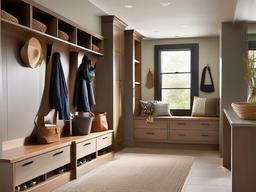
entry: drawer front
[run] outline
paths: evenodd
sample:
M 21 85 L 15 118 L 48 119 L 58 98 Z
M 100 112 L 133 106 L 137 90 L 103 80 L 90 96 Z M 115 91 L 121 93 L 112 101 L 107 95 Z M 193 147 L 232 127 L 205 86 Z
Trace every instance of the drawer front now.
M 109 134 L 108 134 L 101 136 L 97 138 L 97 150 L 100 150 L 104 148 L 112 145 L 112 133 L 111 133 Z
M 135 129 L 134 135 L 135 137 L 135 139 L 148 140 L 167 140 L 167 129 Z
M 161 120 L 155 119 L 153 123 L 147 123 L 146 120 L 134 120 L 134 127 L 137 128 L 167 128 L 168 126 L 168 120 Z
M 218 121 L 173 121 L 172 126 L 171 124 L 171 129 L 175 129 L 192 130 L 201 130 L 214 131 L 218 131 L 219 127 L 219 125 Z
M 219 129 L 219 121 L 196 121 L 193 123 L 195 128 L 201 128 L 199 129 L 203 130 L 218 131 Z
M 70 146 L 67 146 L 41 155 L 34 157 L 18 162 L 14 164 L 16 183 L 15 181 L 15 185 L 18 185 L 24 182 L 41 175 L 51 171 L 62 166 L 70 163 L 71 159 Z
M 186 143 L 190 143 L 207 144 L 218 144 L 218 132 L 214 131 L 204 131 L 196 130 L 198 131 L 178 130 L 171 130 L 169 134 L 169 139 L 172 141 L 177 141 Z
M 92 140 L 88 140 L 83 142 L 77 143 L 77 159 L 78 159 L 85 156 L 93 153 L 96 152 L 96 139 L 90 139 Z

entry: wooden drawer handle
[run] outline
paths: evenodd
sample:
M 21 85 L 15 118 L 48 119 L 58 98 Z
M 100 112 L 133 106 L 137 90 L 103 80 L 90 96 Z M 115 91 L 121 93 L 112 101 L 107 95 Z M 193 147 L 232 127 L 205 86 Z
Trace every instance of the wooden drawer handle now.
M 178 134 L 178 136 L 186 136 L 186 134 Z
M 178 123 L 178 125 L 186 125 L 186 123 Z
M 155 135 L 155 133 L 153 132 L 148 132 L 145 134 L 150 135 Z
M 204 134 L 199 135 L 202 137 L 208 137 L 210 135 Z
M 34 163 L 34 161 L 30 161 L 28 162 L 23 164 L 22 167 L 24 167 Z
M 108 138 L 109 137 L 103 137 L 102 139 L 104 140 Z
M 201 123 L 201 125 L 205 126 L 209 126 L 211 124 L 207 123 Z
M 65 151 L 62 151 L 58 152 L 52 155 L 55 156 L 56 156 L 61 154 Z
M 91 142 L 87 143 L 86 143 L 82 146 L 87 146 L 91 144 Z

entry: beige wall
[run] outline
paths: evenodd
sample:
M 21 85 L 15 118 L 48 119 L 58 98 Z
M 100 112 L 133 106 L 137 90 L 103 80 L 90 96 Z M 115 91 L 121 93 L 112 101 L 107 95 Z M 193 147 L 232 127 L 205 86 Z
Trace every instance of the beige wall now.
M 154 98 L 154 89 L 147 89 L 145 86 L 146 76 L 149 68 L 154 70 L 154 45 L 169 44 L 178 44 L 199 43 L 199 85 L 200 83 L 202 70 L 205 65 L 209 64 L 211 68 L 213 78 L 215 87 L 215 93 L 205 93 L 200 91 L 199 95 L 203 97 L 219 97 L 219 37 L 208 37 L 210 38 L 177 39 L 150 40 L 144 40 L 142 44 L 142 99 L 149 100 Z M 209 81 L 209 79 L 206 80 Z
M 59 14 L 64 16 L 69 19 L 75 22 L 84 27 L 90 31 L 100 34 L 101 34 L 101 24 L 100 17 L 98 16 L 105 15 L 105 13 L 87 0 L 33 0 Z

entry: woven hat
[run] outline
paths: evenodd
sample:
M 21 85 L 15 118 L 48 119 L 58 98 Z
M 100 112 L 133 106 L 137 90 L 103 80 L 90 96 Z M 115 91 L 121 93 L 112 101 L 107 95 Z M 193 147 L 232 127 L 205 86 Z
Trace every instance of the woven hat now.
M 31 37 L 31 38 L 27 40 L 23 47 L 22 47 L 20 51 L 21 57 L 21 58 L 23 62 L 27 67 L 34 68 L 38 67 L 42 62 L 43 57 L 42 56 L 42 49 L 40 41 L 34 37 Z

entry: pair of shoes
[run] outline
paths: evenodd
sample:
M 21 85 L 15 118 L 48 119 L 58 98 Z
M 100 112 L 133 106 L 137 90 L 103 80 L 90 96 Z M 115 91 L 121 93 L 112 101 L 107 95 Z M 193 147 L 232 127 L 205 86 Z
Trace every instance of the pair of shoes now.
M 23 184 L 20 189 L 22 191 L 27 190 L 27 188 L 28 188 L 26 184 Z
M 77 164 L 78 167 L 82 165 L 83 164 L 82 161 L 78 161 Z
M 32 181 L 30 182 L 29 182 L 28 186 L 31 187 L 35 186 L 37 183 L 36 181 Z
M 16 186 L 15 188 L 15 192 L 20 192 L 20 186 Z

